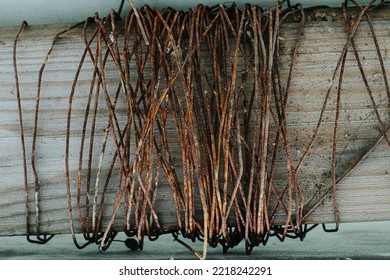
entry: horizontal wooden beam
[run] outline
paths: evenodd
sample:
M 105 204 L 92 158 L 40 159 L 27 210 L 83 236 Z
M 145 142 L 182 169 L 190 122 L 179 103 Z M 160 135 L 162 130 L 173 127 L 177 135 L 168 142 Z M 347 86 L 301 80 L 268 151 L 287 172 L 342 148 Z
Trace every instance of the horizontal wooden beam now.
M 384 140 L 377 142 L 380 135 L 376 118 L 351 50 L 346 63 L 340 119 L 339 142 L 342 173 L 351 169 L 361 157 L 365 157 L 337 186 L 337 203 L 341 222 L 390 220 L 390 149 Z M 67 197 L 64 170 L 66 120 L 70 88 L 85 44 L 80 36 L 81 28 L 63 35 L 53 50 L 43 75 L 36 160 L 40 181 L 40 231 L 49 234 L 70 233 L 69 218 L 67 210 Z M 319 117 L 329 83 L 347 36 L 345 28 L 338 20 L 341 14 L 339 9 L 313 9 L 309 14 L 294 71 L 289 99 L 288 110 L 289 134 L 295 159 L 299 158 L 308 142 Z M 0 235 L 22 235 L 26 233 L 24 181 L 14 73 L 13 69 L 12 48 L 17 28 L 0 28 L 0 92 Z M 54 35 L 67 26 L 63 25 L 28 26 L 20 37 L 17 49 L 17 58 L 21 91 L 28 163 L 31 159 L 31 152 L 38 74 Z M 332 93 L 320 135 L 301 173 L 302 186 L 305 190 L 307 204 L 315 201 L 329 189 L 329 180 L 331 141 L 335 111 L 336 94 Z M 389 115 L 384 87 L 384 81 L 369 28 L 366 22 L 362 22 L 356 36 L 356 40 L 371 88 L 377 102 L 381 116 L 385 122 L 389 123 Z M 83 117 L 83 110 L 91 76 L 92 62 L 85 64 L 78 83 L 78 95 L 74 103 L 71 136 L 71 178 L 76 181 L 77 169 L 77 154 Z M 156 200 L 156 207 L 162 225 L 167 230 L 177 228 L 177 220 L 171 190 L 167 183 L 161 182 Z M 387 73 L 390 73 L 390 28 L 389 9 L 383 9 L 374 16 L 374 25 Z M 282 41 L 281 78 L 287 78 L 292 46 L 297 30 L 296 22 L 283 25 L 281 32 Z M 304 221 L 308 223 L 333 223 L 334 219 L 332 199 L 328 198 Z M 35 211 L 32 170 L 29 164 L 31 224 L 34 225 Z M 98 129 L 97 148 L 103 136 L 107 118 L 102 115 L 97 121 Z M 108 195 L 104 225 L 110 217 L 115 191 Z M 112 69 L 106 68 L 108 78 L 115 80 L 115 69 L 111 64 Z M 275 222 L 283 223 L 283 215 L 279 214 Z M 123 213 L 119 212 L 117 220 L 121 222 Z M 180 148 L 174 154 L 180 159 Z M 75 182 L 71 194 L 76 195 Z M 80 233 L 80 227 L 76 223 L 76 231 Z M 280 181 L 286 176 L 280 172 Z M 112 145 L 108 152 L 115 151 Z

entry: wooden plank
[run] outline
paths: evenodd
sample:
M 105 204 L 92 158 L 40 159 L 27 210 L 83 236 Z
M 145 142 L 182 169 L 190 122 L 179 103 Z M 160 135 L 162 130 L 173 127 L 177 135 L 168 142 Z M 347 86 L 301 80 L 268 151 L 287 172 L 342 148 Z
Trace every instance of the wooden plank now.
M 66 34 L 57 44 L 44 72 L 37 147 L 37 168 L 40 176 L 41 222 L 41 233 L 69 233 L 69 227 L 64 170 L 66 117 L 70 87 L 84 46 L 79 29 Z M 294 159 L 298 160 L 307 144 L 318 119 L 331 76 L 346 40 L 346 29 L 337 21 L 317 21 L 314 15 L 305 27 L 305 35 L 300 47 L 291 87 L 288 108 L 288 125 Z M 0 235 L 22 235 L 26 233 L 23 176 L 23 171 L 12 58 L 12 46 L 17 28 L 0 28 L 0 87 L 1 91 L 0 116 Z M 390 153 L 389 148 L 382 140 L 358 167 L 338 185 L 337 200 L 341 222 L 390 220 L 390 178 L 389 171 Z M 340 137 L 339 141 L 342 172 L 352 167 L 355 160 L 371 149 L 379 135 L 376 118 L 370 105 L 370 101 L 362 82 L 351 51 L 347 59 L 342 98 L 343 105 L 340 117 Z M 18 46 L 18 66 L 22 98 L 28 163 L 31 157 L 31 146 L 38 72 L 54 35 L 66 25 L 30 26 L 22 33 Z M 308 203 L 322 195 L 329 187 L 329 171 L 332 133 L 335 110 L 335 94 L 333 92 L 320 135 L 300 175 Z M 356 38 L 356 42 L 362 55 L 365 69 L 382 117 L 388 124 L 389 118 L 383 82 L 373 43 L 366 23 L 362 23 Z M 79 80 L 78 95 L 74 103 L 71 136 L 71 176 L 75 181 L 77 170 L 77 156 L 84 106 L 91 76 L 92 62 L 86 62 Z M 171 189 L 166 182 L 161 182 L 156 203 L 161 224 L 167 229 L 174 228 L 177 224 Z M 374 23 L 385 64 L 386 71 L 390 73 L 390 19 L 377 16 Z M 291 47 L 297 31 L 297 24 L 290 23 L 283 26 L 281 35 L 283 39 L 281 69 L 283 79 L 287 76 Z M 328 199 L 306 219 L 305 223 L 325 223 L 334 221 L 332 202 Z M 106 125 L 106 117 L 102 114 L 98 119 L 99 137 L 95 140 L 98 148 Z M 105 214 L 105 224 L 110 214 L 114 197 L 113 193 L 107 197 L 108 205 Z M 286 175 L 282 165 L 277 171 L 282 186 Z M 34 223 L 33 191 L 30 195 L 31 223 Z M 334 19 L 340 16 L 340 10 L 325 10 Z M 113 66 L 105 75 L 115 81 L 115 70 Z M 33 186 L 32 169 L 29 165 L 29 182 L 32 190 Z M 276 223 L 283 223 L 284 214 L 277 214 Z M 178 146 L 174 156 L 180 159 L 180 150 Z M 115 149 L 110 144 L 108 154 Z M 387 15 L 390 9 L 384 9 L 383 14 Z M 72 194 L 76 194 L 74 180 Z M 169 127 L 175 132 L 172 122 Z M 123 213 L 118 212 L 118 221 Z M 315 9 L 313 15 L 320 14 Z M 76 225 L 77 233 L 81 229 Z

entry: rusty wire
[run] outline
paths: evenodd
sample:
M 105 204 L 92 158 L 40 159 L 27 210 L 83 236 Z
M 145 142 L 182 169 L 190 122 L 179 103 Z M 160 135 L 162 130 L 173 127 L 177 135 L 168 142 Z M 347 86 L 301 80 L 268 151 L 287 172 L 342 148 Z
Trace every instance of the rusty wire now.
M 26 21 L 23 21 L 18 31 L 14 41 L 13 50 L 13 63 L 15 78 L 16 93 L 18 106 L 19 121 L 20 133 L 22 149 L 22 160 L 23 170 L 25 199 L 26 227 L 26 237 L 28 241 L 32 243 L 43 244 L 47 243 L 54 235 L 41 235 L 39 228 L 40 228 L 39 217 L 40 210 L 39 203 L 39 188 L 37 185 L 35 188 L 35 224 L 36 240 L 31 238 L 30 223 L 29 191 L 26 150 L 25 139 L 24 127 L 23 122 L 23 117 L 21 97 L 18 73 L 16 60 L 17 46 L 17 42 L 22 31 L 28 25 Z
M 383 65 L 383 60 L 373 27 L 370 19 L 369 12 L 384 5 L 388 1 L 382 1 L 378 4 L 374 5 L 376 1 L 372 0 L 367 6 L 363 7 L 353 0 L 343 2 L 343 14 L 348 36 L 347 40 L 345 44 L 333 74 L 331 85 L 328 89 L 319 120 L 313 137 L 304 155 L 305 157 L 311 148 L 320 127 L 330 94 L 338 73 L 339 73 L 338 99 L 337 106 L 338 108 L 335 120 L 335 125 L 333 138 L 332 157 L 332 188 L 325 192 L 322 196 L 311 208 L 306 211 L 304 218 L 308 217 L 327 197 L 332 196 L 335 217 L 336 229 L 339 227 L 339 214 L 336 203 L 336 193 L 337 185 L 353 171 L 356 166 L 364 159 L 375 146 L 378 143 L 384 139 L 390 147 L 390 144 L 387 134 L 389 126 L 386 127 L 381 118 L 371 90 L 366 78 L 365 74 L 355 43 L 354 37 L 362 20 L 365 16 L 370 28 L 372 38 L 375 44 L 381 71 L 384 78 L 385 90 L 389 100 L 389 92 L 388 81 L 385 69 Z M 344 174 L 339 175 L 339 178 L 336 178 L 336 153 L 337 127 L 338 121 L 337 117 L 340 110 L 339 97 L 341 93 L 342 78 L 344 69 L 344 65 L 348 51 L 352 47 L 358 67 L 369 96 L 372 103 L 372 107 L 379 124 L 379 128 L 381 133 L 377 140 L 371 149 L 361 156 L 350 169 Z M 352 2 L 357 7 L 362 11 L 354 18 L 350 19 L 347 15 L 347 8 L 348 2 Z M 303 158 L 302 156 L 301 163 Z
M 339 116 L 346 57 L 352 48 L 381 131 L 378 142 L 384 138 L 390 146 L 386 133 L 389 128 L 381 118 L 361 64 L 354 37 L 363 18 L 368 21 L 376 49 L 388 98 L 390 93 L 383 61 L 370 17 L 368 12 L 382 5 L 385 1 L 375 6 L 374 0 L 364 7 L 351 0 L 361 11 L 352 21 L 349 17 L 344 3 L 344 19 L 348 36 L 335 69 L 313 134 L 301 158 L 297 162 L 292 157 L 287 122 L 287 106 L 298 49 L 304 33 L 305 15 L 302 5 L 293 6 L 287 1 L 277 2 L 275 8 L 263 10 L 260 6 L 247 5 L 241 10 L 236 5 L 208 7 L 200 5 L 194 10 L 180 12 L 167 8 L 160 11 L 146 6 L 139 10 L 130 2 L 132 8 L 123 22 L 114 10 L 104 19 L 96 15 L 59 33 L 55 37 L 39 72 L 32 154 L 32 165 L 36 182 L 34 190 L 39 191 L 38 175 L 35 166 L 35 142 L 37 137 L 40 91 L 43 72 L 55 44 L 63 34 L 83 25 L 82 36 L 85 46 L 69 94 L 66 137 L 65 167 L 71 234 L 78 249 L 95 242 L 105 251 L 120 231 L 137 238 L 141 249 L 144 236 L 152 240 L 164 233 L 172 232 L 176 240 L 188 247 L 179 237 L 178 232 L 185 238 L 202 240 L 204 244 L 202 254 L 190 248 L 199 258 L 205 258 L 208 246 L 222 245 L 225 252 L 244 240 L 246 250 L 249 254 L 253 247 L 266 243 L 271 235 L 283 240 L 287 237 L 303 239 L 314 226 L 305 225 L 305 219 L 326 199 L 331 196 L 337 231 L 340 220 L 336 200 L 337 184 L 353 170 L 339 176 L 337 172 L 337 147 Z M 336 110 L 332 140 L 331 171 L 331 187 L 315 202 L 306 207 L 299 173 L 314 145 L 320 131 L 333 87 L 337 82 Z M 92 64 L 92 74 L 85 108 L 78 155 L 76 203 L 78 222 L 86 242 L 80 245 L 76 238 L 75 222 L 70 167 L 72 131 L 72 110 L 77 98 L 77 81 L 87 60 Z M 298 18 L 298 27 L 291 54 L 287 80 L 282 82 L 280 70 L 280 27 L 292 14 Z M 171 188 L 178 227 L 167 230 L 160 222 L 155 200 L 162 181 Z M 277 188 L 275 181 L 275 163 L 280 154 L 285 158 L 287 181 L 284 189 Z M 22 113 L 15 57 L 14 59 L 23 153 L 25 162 Z M 106 119 L 103 136 L 97 134 L 97 120 L 103 115 Z M 27 166 L 24 162 L 25 176 L 27 223 L 29 223 Z M 286 216 L 284 225 L 274 223 L 275 215 L 281 212 Z M 109 193 L 115 193 L 113 207 L 107 210 L 106 200 Z M 119 228 L 117 218 L 119 211 L 123 213 L 123 228 Z M 179 145 L 181 159 L 175 158 L 172 152 Z M 115 79 L 108 77 L 108 68 L 115 69 Z M 107 153 L 108 145 L 113 145 L 113 153 Z M 103 223 L 103 215 L 109 215 L 108 223 Z

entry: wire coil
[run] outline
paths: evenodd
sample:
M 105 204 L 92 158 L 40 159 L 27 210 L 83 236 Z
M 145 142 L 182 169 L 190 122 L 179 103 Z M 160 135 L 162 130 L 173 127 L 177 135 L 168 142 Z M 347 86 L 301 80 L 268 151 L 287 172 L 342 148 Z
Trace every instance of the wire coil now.
M 351 171 L 337 172 L 338 126 L 345 64 L 348 52 L 352 51 L 355 57 L 381 131 L 379 138 L 390 142 L 386 133 L 389 127 L 379 113 L 364 71 L 355 42 L 354 37 L 363 18 L 368 22 L 375 45 L 388 99 L 390 95 L 385 68 L 369 12 L 384 5 L 386 1 L 377 4 L 373 1 L 364 7 L 351 0 L 361 12 L 352 20 L 347 14 L 347 1 L 343 6 L 345 24 L 348 36 L 332 76 L 317 124 L 309 141 L 299 158 L 294 157 L 288 126 L 288 98 L 299 47 L 304 34 L 305 12 L 301 5 L 293 6 L 288 2 L 277 2 L 276 7 L 268 9 L 247 5 L 241 10 L 236 5 L 208 7 L 200 5 L 194 10 L 179 12 L 169 8 L 160 11 L 146 6 L 139 10 L 134 7 L 122 22 L 114 10 L 106 18 L 92 17 L 59 33 L 54 39 L 39 73 L 32 158 L 35 181 L 35 193 L 39 194 L 39 180 L 35 165 L 35 141 L 39 127 L 40 95 L 42 76 L 55 45 L 67 31 L 82 28 L 82 35 L 85 45 L 71 88 L 68 103 L 65 162 L 65 171 L 71 232 L 76 246 L 82 248 L 91 243 L 99 244 L 102 250 L 106 250 L 120 230 L 131 236 L 136 236 L 142 249 L 142 241 L 145 235 L 152 239 L 170 231 L 178 241 L 180 233 L 184 238 L 199 239 L 204 242 L 203 253 L 193 252 L 201 258 L 206 258 L 207 246 L 223 245 L 224 252 L 244 241 L 248 253 L 256 246 L 266 243 L 271 235 L 283 240 L 287 237 L 303 239 L 312 228 L 305 225 L 305 219 L 328 197 L 332 198 L 336 228 L 340 222 L 336 199 L 337 183 Z M 329 186 L 318 199 L 307 201 L 300 178 L 300 172 L 312 150 L 322 125 L 332 90 L 337 83 L 337 90 L 330 162 Z M 72 112 L 80 94 L 77 90 L 78 78 L 87 60 L 92 67 L 89 93 L 83 96 L 84 120 L 79 132 L 80 140 L 77 153 L 70 149 L 72 130 Z M 280 69 L 281 27 L 292 16 L 297 23 L 296 36 L 291 49 L 289 71 L 285 82 L 281 77 Z M 170 189 L 178 227 L 166 231 L 162 225 L 156 203 L 163 181 Z M 19 105 L 22 146 L 25 154 L 22 111 L 16 64 L 16 45 L 21 29 L 16 38 L 14 48 L 14 63 Z M 103 225 L 103 216 L 107 214 L 106 195 L 111 192 L 116 194 L 108 223 Z M 75 224 L 77 219 L 86 242 L 81 245 L 76 239 Z M 103 136 L 97 140 L 98 118 L 106 118 Z M 79 159 L 77 175 L 70 172 L 71 157 Z M 277 163 L 283 161 L 285 179 L 280 181 Z M 28 214 L 28 179 L 25 171 L 26 209 Z M 117 226 L 117 215 L 120 211 L 123 218 L 123 229 Z M 275 224 L 276 215 L 283 215 L 285 224 Z M 72 177 L 76 181 L 77 195 L 72 197 Z M 46 243 L 50 237 L 38 235 L 37 242 Z M 39 202 L 37 198 L 36 227 L 39 228 Z M 172 153 L 179 149 L 181 159 Z

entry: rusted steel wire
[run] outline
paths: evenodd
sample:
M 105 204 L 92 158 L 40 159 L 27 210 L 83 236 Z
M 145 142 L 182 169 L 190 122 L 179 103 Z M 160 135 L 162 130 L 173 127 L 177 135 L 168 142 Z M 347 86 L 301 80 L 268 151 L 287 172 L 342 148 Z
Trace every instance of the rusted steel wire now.
M 22 149 L 23 172 L 24 178 L 25 206 L 26 210 L 26 237 L 29 242 L 33 243 L 44 244 L 50 240 L 54 235 L 47 236 L 45 235 L 41 236 L 39 229 L 39 215 L 40 211 L 39 202 L 39 188 L 37 185 L 35 188 L 35 212 L 36 240 L 31 238 L 30 227 L 30 218 L 29 195 L 28 175 L 27 166 L 26 147 L 25 142 L 22 107 L 20 90 L 18 73 L 16 60 L 17 46 L 17 42 L 20 35 L 24 28 L 28 25 L 26 21 L 23 21 L 17 33 L 16 37 L 14 41 L 13 50 L 13 63 L 15 78 L 16 93 L 18 106 L 20 132 Z
M 349 51 L 353 52 L 381 131 L 380 139 L 385 139 L 390 146 L 386 133 L 389 128 L 381 118 L 361 62 L 354 38 L 362 19 L 366 18 L 370 28 L 390 105 L 390 93 L 382 56 L 368 12 L 383 5 L 385 0 L 376 5 L 374 0 L 364 7 L 351 0 L 361 11 L 353 20 L 347 16 L 347 1 L 344 5 L 344 20 L 348 35 L 333 74 L 313 133 L 301 157 L 297 160 L 293 158 L 287 121 L 287 107 L 291 83 L 305 24 L 305 12 L 301 5 L 292 6 L 288 1 L 277 2 L 275 8 L 263 9 L 258 6 L 247 5 L 241 10 L 236 5 L 208 7 L 201 5 L 187 12 L 180 12 L 167 8 L 160 11 L 146 6 L 138 10 L 130 0 L 132 8 L 123 21 L 114 10 L 105 19 L 96 15 L 59 33 L 55 37 L 39 72 L 31 163 L 35 178 L 35 192 L 39 194 L 39 180 L 35 162 L 41 82 L 45 67 L 56 43 L 64 33 L 82 27 L 81 36 L 85 44 L 69 95 L 66 136 L 65 171 L 71 233 L 75 244 L 79 249 L 96 242 L 103 251 L 107 249 L 120 230 L 138 239 L 141 250 L 144 236 L 152 240 L 165 233 L 172 232 L 176 240 L 188 247 L 179 237 L 179 233 L 185 238 L 202 240 L 204 244 L 202 254 L 191 249 L 199 258 L 205 258 L 208 246 L 223 245 L 224 252 L 244 241 L 248 253 L 256 246 L 266 243 L 271 235 L 283 241 L 286 237 L 303 239 L 312 228 L 305 224 L 305 220 L 327 197 L 332 199 L 337 231 L 340 222 L 336 199 L 337 184 L 352 170 L 340 175 L 337 168 L 339 122 L 346 57 Z M 336 104 L 332 140 L 330 186 L 319 199 L 308 204 L 299 178 L 301 169 L 312 150 L 321 128 L 333 87 L 337 84 Z M 86 99 L 78 155 L 71 153 L 73 106 L 80 94 L 77 90 L 78 78 L 88 60 L 92 65 L 90 87 Z M 282 81 L 280 67 L 281 26 L 291 15 L 297 19 L 298 25 L 295 41 L 292 48 L 287 81 Z M 163 180 L 171 189 L 178 226 L 170 231 L 163 228 L 155 204 Z M 21 103 L 16 64 L 16 43 L 22 28 L 15 39 L 14 62 L 24 164 L 27 230 L 29 228 L 28 185 Z M 70 169 L 70 158 L 78 157 L 76 208 L 74 210 Z M 279 157 L 284 159 L 287 179 L 282 188 L 277 186 L 276 162 Z M 75 225 L 77 218 L 86 243 L 80 244 L 76 239 Z M 103 115 L 106 121 L 103 137 L 97 135 L 97 122 Z M 275 225 L 274 220 L 278 212 L 285 215 L 285 225 Z M 106 201 L 108 193 L 115 193 L 113 206 L 108 208 Z M 123 228 L 119 228 L 117 218 L 119 211 L 123 216 Z M 39 229 L 39 202 L 37 197 L 36 225 Z M 108 223 L 103 224 L 103 216 L 110 210 Z M 181 158 L 175 158 L 172 151 L 180 149 Z M 38 242 L 46 242 L 50 237 L 41 239 L 38 234 Z M 114 148 L 112 153 L 106 152 L 109 145 Z

